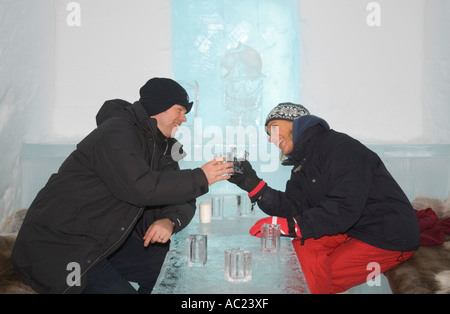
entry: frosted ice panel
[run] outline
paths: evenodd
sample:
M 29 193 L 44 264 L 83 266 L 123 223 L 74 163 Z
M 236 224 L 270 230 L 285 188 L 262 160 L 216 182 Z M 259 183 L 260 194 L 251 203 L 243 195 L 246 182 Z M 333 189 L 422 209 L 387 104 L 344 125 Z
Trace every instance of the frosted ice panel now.
M 413 172 L 413 168 L 412 166 L 413 160 L 409 158 L 386 158 L 384 161 L 385 166 L 402 189 L 408 198 L 408 199 L 412 199 L 415 193 L 414 188 L 415 173 Z
M 448 158 L 423 158 L 415 160 L 413 172 L 415 175 L 414 186 L 415 196 L 425 196 L 442 199 L 446 199 L 450 192 L 450 157 Z
M 410 200 L 418 196 L 426 196 L 436 198 L 445 199 L 449 195 L 450 189 L 450 145 L 445 144 L 433 145 L 387 145 L 380 144 L 376 145 L 367 145 L 378 154 L 385 164 L 387 168 Z

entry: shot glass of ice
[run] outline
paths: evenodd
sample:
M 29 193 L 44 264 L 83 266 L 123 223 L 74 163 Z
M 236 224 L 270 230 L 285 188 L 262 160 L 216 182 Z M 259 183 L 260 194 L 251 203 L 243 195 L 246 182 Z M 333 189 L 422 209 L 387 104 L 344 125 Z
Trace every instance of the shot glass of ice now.
M 251 261 L 252 259 L 251 252 L 240 248 L 233 248 L 225 251 L 225 279 L 231 282 L 236 283 L 247 282 L 251 280 L 252 276 Z
M 186 266 L 204 266 L 207 261 L 207 235 L 199 234 L 195 234 L 193 235 L 189 235 L 186 241 Z
M 280 249 L 280 225 L 270 224 L 264 224 L 261 228 L 261 251 L 263 252 L 274 253 L 278 253 Z

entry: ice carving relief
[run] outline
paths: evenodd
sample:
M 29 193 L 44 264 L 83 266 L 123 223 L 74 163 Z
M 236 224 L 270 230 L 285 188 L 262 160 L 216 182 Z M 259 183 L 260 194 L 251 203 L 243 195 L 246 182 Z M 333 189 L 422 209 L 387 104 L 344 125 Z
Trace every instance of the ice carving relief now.
M 247 127 L 248 126 L 260 126 L 264 76 L 262 72 L 262 59 L 258 51 L 240 42 L 237 48 L 229 50 L 221 62 L 223 94 L 223 112 L 225 121 L 225 125 L 230 125 Z

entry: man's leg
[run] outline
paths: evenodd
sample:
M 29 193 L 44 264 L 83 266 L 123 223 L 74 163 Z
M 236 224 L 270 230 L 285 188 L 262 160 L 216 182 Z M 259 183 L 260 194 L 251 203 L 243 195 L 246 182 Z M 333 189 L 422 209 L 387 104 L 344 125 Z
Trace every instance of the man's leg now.
M 112 267 L 108 260 L 104 259 L 95 265 L 88 271 L 87 276 L 87 285 L 83 292 L 81 293 L 85 294 L 136 294 L 137 292 L 131 284 L 119 273 Z
M 129 281 L 139 283 L 138 293 L 151 293 L 158 277 L 163 263 L 170 246 L 169 242 L 165 244 L 151 244 L 147 247 L 144 247 L 143 240 L 140 240 L 133 236 L 129 236 L 129 237 L 122 247 L 111 256 L 108 259 L 111 264 L 123 277 Z

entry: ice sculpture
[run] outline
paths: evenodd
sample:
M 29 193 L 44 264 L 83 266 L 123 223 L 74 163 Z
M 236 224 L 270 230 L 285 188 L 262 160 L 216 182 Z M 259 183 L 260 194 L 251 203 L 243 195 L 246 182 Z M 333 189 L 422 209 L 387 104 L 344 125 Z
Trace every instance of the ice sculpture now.
M 215 126 L 226 127 L 249 126 L 257 127 L 262 124 L 266 114 L 277 104 L 284 101 L 299 102 L 300 90 L 299 72 L 300 68 L 299 34 L 299 0 L 172 0 L 173 60 L 173 71 L 176 79 L 197 80 L 199 87 L 201 102 L 197 116 L 202 119 L 202 127 Z
M 236 49 L 229 50 L 221 61 L 223 86 L 223 112 L 226 126 L 256 126 L 260 125 L 262 104 L 263 87 L 262 60 L 260 54 L 254 49 L 240 42 Z

